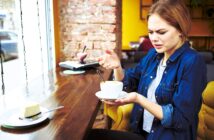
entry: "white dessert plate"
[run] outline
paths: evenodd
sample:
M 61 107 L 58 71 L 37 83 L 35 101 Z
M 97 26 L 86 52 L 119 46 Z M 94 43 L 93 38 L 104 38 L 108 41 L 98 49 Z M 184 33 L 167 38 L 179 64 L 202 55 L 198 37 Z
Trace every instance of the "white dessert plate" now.
M 85 73 L 85 70 L 65 70 L 64 69 L 63 74 L 72 75 L 81 74 Z
M 20 119 L 20 109 L 11 109 L 13 110 L 8 110 L 4 115 L 3 113 L 3 117 L 1 117 L 0 123 L 2 127 L 13 129 L 19 129 L 31 127 L 43 122 L 44 121 L 48 119 L 49 115 L 49 113 L 46 113 L 39 115 L 36 116 L 31 118 Z M 41 112 L 45 112 L 48 110 L 45 108 L 40 107 L 41 111 Z
M 108 96 L 108 94 L 104 94 L 102 91 L 98 91 L 98 93 L 97 91 L 95 95 L 100 99 L 107 100 L 114 100 L 124 98 L 129 94 L 127 92 L 123 91 L 120 93 L 119 97 L 115 98 L 111 97 Z

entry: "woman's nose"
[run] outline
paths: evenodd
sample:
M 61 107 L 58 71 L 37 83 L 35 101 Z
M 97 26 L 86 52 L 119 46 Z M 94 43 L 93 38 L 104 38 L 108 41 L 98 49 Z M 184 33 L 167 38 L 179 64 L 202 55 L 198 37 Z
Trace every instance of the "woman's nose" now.
M 157 42 L 159 38 L 158 37 L 156 33 L 153 33 L 153 34 L 149 36 L 150 40 L 153 42 Z

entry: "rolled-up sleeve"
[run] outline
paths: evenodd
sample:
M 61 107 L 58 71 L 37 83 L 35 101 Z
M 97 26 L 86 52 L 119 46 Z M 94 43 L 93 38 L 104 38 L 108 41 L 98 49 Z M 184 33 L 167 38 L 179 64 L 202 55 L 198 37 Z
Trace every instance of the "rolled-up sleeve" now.
M 133 68 L 126 69 L 125 72 L 124 79 L 122 80 L 124 85 L 124 90 L 129 92 L 133 91 L 137 91 L 140 79 L 142 74 L 144 74 L 145 70 L 147 69 L 149 60 L 153 57 L 154 57 L 155 53 L 155 50 L 153 49 L 150 51 L 149 51 L 147 55 L 141 59 L 139 63 Z
M 161 120 L 161 124 L 165 127 L 169 127 L 171 125 L 172 121 L 173 110 L 173 106 L 170 104 L 162 106 L 163 115 L 163 119 Z
M 136 71 L 137 68 L 131 68 L 133 69 L 129 69 L 125 71 L 125 75 L 123 81 L 124 86 L 124 90 L 128 92 L 136 91 L 138 87 L 139 81 L 139 77 Z

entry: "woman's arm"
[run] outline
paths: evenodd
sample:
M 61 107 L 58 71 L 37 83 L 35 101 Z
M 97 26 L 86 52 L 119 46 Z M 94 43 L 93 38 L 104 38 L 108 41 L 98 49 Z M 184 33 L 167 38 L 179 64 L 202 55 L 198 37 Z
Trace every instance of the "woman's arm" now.
M 113 101 L 104 101 L 108 104 L 115 105 L 122 105 L 130 103 L 136 103 L 140 105 L 145 109 L 147 110 L 157 118 L 157 119 L 162 120 L 163 118 L 163 113 L 162 106 L 161 106 L 156 103 L 149 101 L 148 99 L 141 95 L 136 92 L 132 92 L 128 94 L 125 98 L 119 99 L 116 100 L 112 102 Z
M 136 93 L 137 94 L 136 97 L 135 102 L 142 106 L 142 107 L 148 111 L 156 117 L 157 119 L 162 120 L 163 118 L 163 112 L 162 107 L 158 104 L 150 101 L 145 97 L 141 95 Z
M 113 72 L 114 72 L 114 76 L 115 80 L 120 81 L 122 81 L 124 77 L 124 73 L 122 68 L 120 65 L 119 67 L 114 69 Z

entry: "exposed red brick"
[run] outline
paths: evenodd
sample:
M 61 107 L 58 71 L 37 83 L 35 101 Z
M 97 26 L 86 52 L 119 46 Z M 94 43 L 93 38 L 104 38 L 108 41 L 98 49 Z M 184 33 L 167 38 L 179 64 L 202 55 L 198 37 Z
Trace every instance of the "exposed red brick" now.
M 116 0 L 88 0 L 89 2 L 95 4 L 100 5 L 104 5 L 115 6 L 116 4 Z
M 87 50 L 86 50 L 88 54 L 87 59 L 94 59 L 102 54 L 103 54 L 103 50 L 108 49 L 112 49 L 119 50 L 121 46 L 121 26 L 120 22 L 121 10 L 121 4 L 120 0 L 61 0 L 60 3 L 60 22 L 61 28 L 60 26 L 61 34 L 61 60 L 76 60 L 76 54 L 81 51 L 85 44 L 87 46 Z

